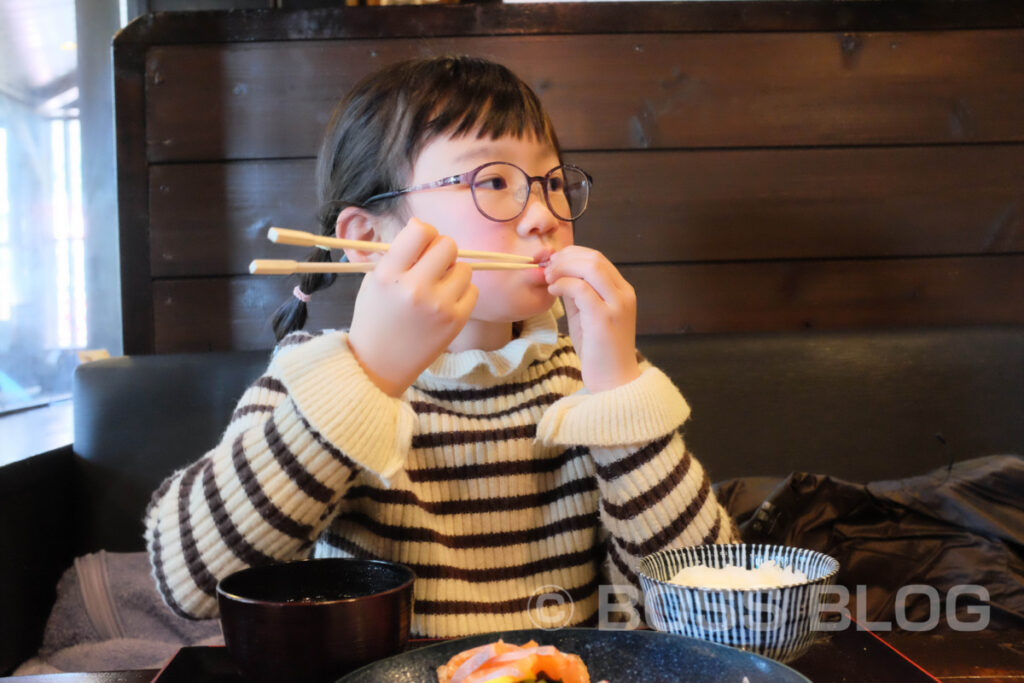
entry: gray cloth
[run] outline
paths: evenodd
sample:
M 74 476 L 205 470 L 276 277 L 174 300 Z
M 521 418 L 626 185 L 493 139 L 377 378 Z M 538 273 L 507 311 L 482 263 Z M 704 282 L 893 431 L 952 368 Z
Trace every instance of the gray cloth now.
M 177 616 L 164 604 L 155 587 L 146 553 L 110 553 L 101 551 L 77 558 L 73 566 L 64 573 L 57 586 L 57 598 L 46 625 L 43 643 L 36 657 L 26 662 L 15 671 L 15 675 L 68 672 L 111 671 L 162 667 L 180 647 L 188 645 L 223 645 L 223 640 L 218 619 L 193 621 Z

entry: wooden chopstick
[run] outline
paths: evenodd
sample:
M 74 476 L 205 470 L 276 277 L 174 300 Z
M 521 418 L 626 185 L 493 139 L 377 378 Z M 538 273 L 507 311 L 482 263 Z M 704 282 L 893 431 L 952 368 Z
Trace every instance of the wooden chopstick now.
M 295 273 L 364 273 L 374 270 L 375 263 L 369 262 L 353 263 L 301 262 L 293 260 L 277 259 L 257 259 L 250 263 L 249 270 L 251 274 L 285 275 Z M 474 270 L 520 270 L 540 267 L 538 263 L 514 263 L 486 261 L 482 262 L 465 262 Z
M 268 231 L 267 237 L 271 242 L 311 247 L 320 246 L 331 248 L 351 248 L 364 251 L 385 252 L 390 248 L 390 244 L 378 242 L 345 239 L 316 235 L 312 233 L 276 227 L 271 227 Z M 467 250 L 458 250 L 458 258 L 477 259 L 498 262 L 518 263 L 535 265 L 532 257 L 509 253 Z M 365 272 L 363 271 L 335 271 L 339 272 Z

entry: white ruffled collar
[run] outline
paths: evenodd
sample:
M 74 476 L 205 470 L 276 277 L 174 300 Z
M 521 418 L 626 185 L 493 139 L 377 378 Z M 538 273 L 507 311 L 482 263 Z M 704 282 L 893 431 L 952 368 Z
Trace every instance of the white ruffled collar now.
M 490 384 L 514 374 L 534 361 L 550 356 L 555 350 L 558 340 L 557 318 L 564 314 L 561 302 L 557 300 L 555 305 L 547 311 L 524 321 L 520 335 L 500 349 L 487 351 L 477 349 L 455 352 L 443 352 L 424 372 L 417 382 L 429 385 L 434 383 L 449 384 L 454 381 L 475 384 Z

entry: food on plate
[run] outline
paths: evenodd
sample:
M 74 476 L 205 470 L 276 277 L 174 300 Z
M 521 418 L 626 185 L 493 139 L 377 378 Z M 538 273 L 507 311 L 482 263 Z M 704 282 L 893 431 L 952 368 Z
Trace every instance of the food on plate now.
M 540 645 L 532 640 L 520 646 L 500 640 L 466 650 L 454 655 L 448 662 L 437 669 L 438 683 L 528 683 L 545 681 L 567 683 L 591 683 L 587 667 L 578 655 L 560 652 L 554 646 Z
M 743 589 L 772 588 L 803 583 L 808 581 L 807 574 L 797 569 L 779 566 L 774 560 L 767 560 L 755 569 L 747 569 L 743 567 L 728 565 L 719 568 L 702 565 L 696 565 L 685 567 L 675 574 L 668 582 L 685 586 L 719 589 Z

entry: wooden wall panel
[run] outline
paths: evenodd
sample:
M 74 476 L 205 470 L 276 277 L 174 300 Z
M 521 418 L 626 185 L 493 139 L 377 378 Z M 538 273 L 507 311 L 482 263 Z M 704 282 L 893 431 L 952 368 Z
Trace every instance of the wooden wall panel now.
M 158 281 L 154 283 L 155 352 L 193 351 L 272 348 L 275 342 L 271 322 L 274 311 L 291 296 L 296 280 L 287 276 L 267 277 L 246 276 L 234 278 L 201 278 Z M 310 316 L 305 329 L 345 328 L 350 324 L 353 304 L 362 276 L 341 276 L 332 287 L 317 293 L 310 305 Z
M 144 67 L 146 48 L 139 45 L 121 45 L 117 51 L 115 70 L 115 111 L 117 127 L 118 241 L 120 265 L 121 308 L 123 349 L 126 354 L 152 351 L 154 346 L 152 274 L 148 257 L 149 247 L 148 166 L 143 143 L 143 132 L 145 128 L 146 94 Z
M 532 7 L 499 4 L 439 7 L 165 15 L 142 19 L 115 39 L 123 305 L 126 352 L 269 347 L 271 312 L 290 295 L 293 278 L 248 276 L 252 258 L 305 258 L 306 249 L 269 244 L 264 235 L 270 224 L 315 231 L 313 156 L 334 102 L 362 75 L 398 58 L 446 52 L 478 53 L 506 63 L 533 85 L 551 112 L 569 159 L 591 170 L 596 179 L 591 211 L 578 225 L 578 241 L 607 252 L 639 290 L 641 334 L 1024 323 L 1024 57 L 1024 13 L 1007 0 L 975 0 L 968 11 L 955 2 L 927 6 L 903 2 L 764 3 L 727 0 L 715 3 L 615 3 Z M 351 276 L 314 300 L 309 328 L 346 326 L 359 279 Z
M 308 249 L 273 245 L 266 238 L 267 229 L 273 225 L 318 233 L 316 217 L 317 205 L 313 181 L 314 160 L 302 159 L 220 163 L 159 165 L 151 166 L 149 183 L 150 225 L 149 256 L 154 277 L 239 274 L 248 273 L 248 263 L 255 258 L 304 258 Z
M 963 325 L 982 319 L 992 323 L 1019 322 L 1024 316 L 1024 255 L 988 257 L 861 261 L 800 261 L 778 263 L 623 266 L 622 273 L 635 287 L 638 299 L 638 334 L 771 331 L 777 329 L 832 329 L 902 325 Z M 156 351 L 270 348 L 274 342 L 269 321 L 276 307 L 288 298 L 295 281 L 287 277 L 203 278 L 155 282 Z M 344 328 L 350 323 L 352 303 L 362 276 L 347 276 L 313 298 L 307 329 Z
M 363 75 L 391 61 L 410 56 L 450 52 L 486 55 L 509 65 L 536 89 L 549 109 L 565 149 L 781 146 L 1007 141 L 1024 141 L 1024 30 L 826 33 L 706 33 L 473 37 L 166 46 L 151 48 L 147 60 L 147 151 L 150 161 L 299 157 L 313 154 L 335 101 Z
M 622 268 L 638 294 L 638 333 L 698 333 L 766 331 L 784 329 L 831 329 L 911 326 L 964 325 L 984 320 L 994 323 L 1020 322 L 1024 317 L 1024 255 L 1011 256 L 860 260 L 840 260 L 644 266 Z
M 691 262 L 785 259 L 865 258 L 925 255 L 1018 252 L 1024 250 L 1024 145 L 984 146 L 892 147 L 670 151 L 586 155 L 585 162 L 595 175 L 593 207 L 580 223 L 578 234 L 581 243 L 591 239 L 618 262 L 686 261 Z
M 618 263 L 686 262 L 997 253 L 1024 251 L 1024 145 L 949 147 L 675 151 L 570 153 L 568 159 L 590 170 L 596 179 L 589 213 L 578 223 L 578 241 L 605 252 Z M 155 277 L 244 274 L 252 258 L 304 258 L 309 249 L 270 244 L 264 235 L 271 224 L 316 232 L 312 159 L 244 162 L 153 166 L 150 174 L 151 258 Z

